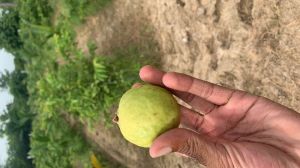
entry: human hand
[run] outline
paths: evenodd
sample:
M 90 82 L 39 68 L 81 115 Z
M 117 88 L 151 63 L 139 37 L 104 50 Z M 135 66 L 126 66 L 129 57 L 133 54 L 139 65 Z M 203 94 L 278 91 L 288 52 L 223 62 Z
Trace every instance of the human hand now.
M 300 115 L 291 109 L 276 103 L 266 98 L 253 95 L 243 91 L 229 89 L 179 73 L 171 72 L 166 73 L 150 66 L 145 66 L 140 71 L 140 77 L 143 81 L 161 86 L 171 90 L 174 94 L 192 107 L 192 110 L 181 105 L 181 124 L 186 128 L 177 128 L 169 131 L 159 136 L 153 143 L 150 149 L 150 155 L 155 158 L 172 152 L 176 152 L 196 159 L 201 163 L 210 168 L 300 168 Z

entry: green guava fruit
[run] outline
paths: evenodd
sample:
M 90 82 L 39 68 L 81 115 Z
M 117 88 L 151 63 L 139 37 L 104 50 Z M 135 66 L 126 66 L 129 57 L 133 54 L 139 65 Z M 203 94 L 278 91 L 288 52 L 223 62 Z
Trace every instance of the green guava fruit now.
M 155 138 L 167 131 L 173 128 L 178 127 L 180 114 L 179 113 L 179 106 L 177 102 L 170 92 L 163 88 L 153 85 L 147 84 L 137 88 L 133 88 L 127 91 L 122 97 L 119 104 L 119 108 L 117 114 L 119 127 L 124 138 L 130 142 L 138 146 L 147 148 L 150 147 Z

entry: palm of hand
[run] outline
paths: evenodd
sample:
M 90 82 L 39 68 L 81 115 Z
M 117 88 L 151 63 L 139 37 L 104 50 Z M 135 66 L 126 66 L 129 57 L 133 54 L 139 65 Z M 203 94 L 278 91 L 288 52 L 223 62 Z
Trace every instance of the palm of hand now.
M 198 131 L 208 135 L 210 137 L 216 137 L 216 148 L 221 148 L 216 151 L 220 151 L 219 156 L 223 157 L 223 160 L 213 167 L 244 168 L 286 168 L 299 167 L 299 163 L 297 166 L 297 152 L 293 147 L 293 138 L 286 138 L 285 133 L 279 132 L 281 129 L 275 129 L 280 119 L 280 113 L 288 113 L 289 110 L 270 101 L 264 98 L 258 97 L 241 92 L 235 92 L 226 104 L 216 108 L 206 115 L 198 127 L 202 129 Z M 290 129 L 287 126 L 286 130 Z M 290 113 L 291 116 L 294 113 Z
M 287 168 L 300 167 L 300 136 L 298 132 L 300 129 L 300 118 L 298 114 L 291 110 L 283 106 L 264 98 L 252 95 L 245 92 L 228 89 L 202 81 L 194 79 L 188 76 L 182 74 L 172 73 L 168 74 L 148 66 L 142 69 L 140 75 L 144 81 L 161 85 L 173 90 L 173 93 L 192 107 L 191 109 L 182 106 L 181 111 L 182 115 L 181 120 L 181 124 L 193 131 L 185 129 L 174 129 L 162 135 L 154 141 L 149 153 L 154 157 L 162 155 L 162 148 L 171 147 L 173 152 L 178 152 L 197 159 L 201 162 L 209 167 L 240 168 Z M 201 115 L 196 112 L 201 112 Z

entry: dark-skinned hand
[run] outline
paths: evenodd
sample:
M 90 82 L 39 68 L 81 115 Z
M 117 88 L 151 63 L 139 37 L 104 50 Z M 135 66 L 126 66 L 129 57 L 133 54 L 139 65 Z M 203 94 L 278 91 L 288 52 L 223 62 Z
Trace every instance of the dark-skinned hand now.
M 153 143 L 150 149 L 150 155 L 155 158 L 174 152 L 196 159 L 201 163 L 210 168 L 300 168 L 300 114 L 291 109 L 263 97 L 256 96 L 246 92 L 223 87 L 183 74 L 172 72 L 167 73 L 150 66 L 144 66 L 140 71 L 140 77 L 143 81 L 164 87 L 170 90 L 176 96 L 191 106 L 191 109 L 181 105 L 181 124 L 185 127 L 173 129 L 159 136 Z

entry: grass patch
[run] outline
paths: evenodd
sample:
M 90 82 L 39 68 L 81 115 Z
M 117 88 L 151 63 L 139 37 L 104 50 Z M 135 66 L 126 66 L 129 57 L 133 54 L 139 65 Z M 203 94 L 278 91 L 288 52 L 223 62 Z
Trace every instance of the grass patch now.
M 109 4 L 110 0 L 85 0 L 81 1 L 69 0 L 56 1 L 44 0 L 23 0 L 18 2 L 18 9 L 21 21 L 20 26 L 20 35 L 24 44 L 22 50 L 18 51 L 25 63 L 25 70 L 27 74 L 26 83 L 29 94 L 29 98 L 28 103 L 32 112 L 35 116 L 32 125 L 32 131 L 30 135 L 30 157 L 37 168 L 76 167 L 79 159 L 83 167 L 91 168 L 90 156 L 92 149 L 80 134 L 70 127 L 68 122 L 64 118 L 64 113 L 76 118 L 92 127 L 94 123 L 101 121 L 109 125 L 111 121 L 110 114 L 111 107 L 117 104 L 121 96 L 134 82 L 138 81 L 138 72 L 142 65 L 147 64 L 159 65 L 159 60 L 157 56 L 157 52 L 153 52 L 155 44 L 150 42 L 142 46 L 138 44 L 131 44 L 121 47 L 114 48 L 109 55 L 99 55 L 95 53 L 96 45 L 92 42 L 88 43 L 89 53 L 85 54 L 82 50 L 77 48 L 74 26 L 83 23 L 85 18 L 90 15 Z M 101 156 L 100 162 L 106 162 Z M 106 164 L 108 168 L 110 164 Z

